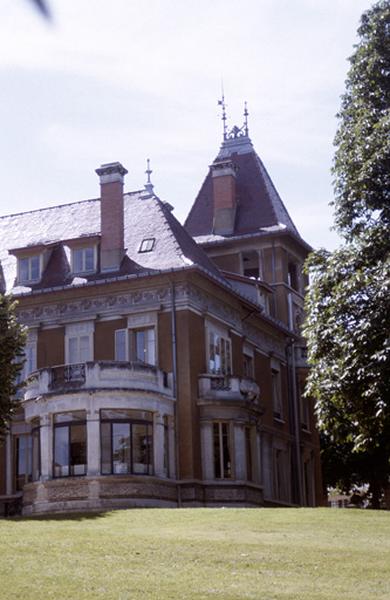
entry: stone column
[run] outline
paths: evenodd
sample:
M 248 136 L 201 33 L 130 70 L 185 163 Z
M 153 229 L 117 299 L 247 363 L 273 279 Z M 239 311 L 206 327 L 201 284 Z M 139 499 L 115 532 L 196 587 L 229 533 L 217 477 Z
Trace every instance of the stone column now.
M 154 474 L 159 477 L 165 477 L 164 462 L 164 421 L 163 416 L 159 413 L 154 413 L 153 422 L 153 443 L 154 465 Z
M 245 432 L 245 427 L 244 423 L 235 422 L 234 425 L 234 478 L 240 480 L 246 480 L 246 455 Z
M 210 480 L 215 478 L 214 471 L 213 439 L 213 426 L 212 422 L 201 422 L 201 445 L 202 467 L 203 479 Z
M 40 417 L 40 440 L 41 462 L 41 478 L 43 482 L 52 478 L 53 452 L 53 430 L 51 416 L 47 414 Z
M 6 467 L 5 465 L 6 471 L 6 494 L 10 496 L 13 492 L 13 472 L 12 463 L 13 465 L 12 458 L 12 438 L 11 433 L 8 432 L 6 436 Z
M 101 461 L 100 456 L 101 452 L 100 435 L 100 419 L 99 410 L 92 409 L 87 411 L 87 476 L 96 476 L 100 474 L 100 467 Z
M 251 448 L 252 454 L 253 474 L 253 481 L 258 484 L 261 484 L 262 480 L 261 463 L 261 441 L 260 432 L 255 428 L 251 428 Z

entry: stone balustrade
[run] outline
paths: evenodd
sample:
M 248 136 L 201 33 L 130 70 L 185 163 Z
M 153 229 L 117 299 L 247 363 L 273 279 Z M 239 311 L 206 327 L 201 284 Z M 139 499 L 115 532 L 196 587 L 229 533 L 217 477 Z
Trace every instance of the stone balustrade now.
M 152 365 L 136 362 L 96 361 L 91 362 L 55 366 L 41 369 L 31 376 L 25 390 L 24 397 L 25 401 L 44 395 L 54 393 L 58 394 L 71 391 L 82 390 L 116 389 L 131 390 L 140 390 L 172 396 L 172 375 L 165 372 Z

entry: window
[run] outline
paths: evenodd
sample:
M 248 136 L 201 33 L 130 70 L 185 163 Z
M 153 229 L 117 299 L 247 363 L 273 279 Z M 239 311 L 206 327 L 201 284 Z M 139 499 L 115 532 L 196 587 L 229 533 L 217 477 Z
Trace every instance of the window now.
M 23 367 L 22 371 L 18 377 L 18 382 L 26 381 L 30 374 L 37 370 L 37 335 L 36 331 L 29 330 L 27 341 L 24 348 L 24 357 L 20 357 L 19 361 L 25 361 Z
M 143 362 L 144 364 L 156 365 L 156 342 L 155 329 L 153 326 L 152 328 L 134 329 L 130 331 L 130 360 Z
M 146 411 L 126 410 L 101 410 L 101 474 L 144 474 L 149 475 L 153 473 L 153 436 L 152 413 Z
M 283 408 L 282 403 L 281 390 L 280 371 L 272 368 L 271 373 L 272 391 L 272 395 L 273 413 L 275 418 L 282 419 L 283 417 Z
M 224 422 L 217 422 L 213 424 L 213 438 L 214 460 L 214 475 L 216 479 L 226 479 L 232 477 L 230 443 L 229 424 Z
M 37 282 L 40 280 L 41 274 L 41 255 L 35 255 L 30 257 L 18 258 L 18 279 L 20 283 Z
M 88 273 L 96 271 L 96 256 L 95 247 L 91 246 L 93 247 L 77 248 L 72 250 L 72 271 L 75 273 Z
M 304 396 L 305 388 L 305 382 L 298 380 L 297 387 L 299 398 L 300 411 L 301 427 L 305 430 L 309 430 L 310 428 L 309 404 L 309 399 Z
M 294 290 L 299 291 L 299 285 L 298 268 L 297 264 L 293 262 L 289 262 L 288 265 L 288 276 L 287 281 L 289 286 L 293 288 Z
M 257 251 L 242 252 L 243 275 L 249 277 L 259 279 L 257 278 L 261 278 L 261 266 L 259 254 Z
M 231 340 L 227 337 L 224 336 L 213 330 L 209 329 L 209 333 L 208 337 L 209 341 L 208 352 L 208 371 L 211 373 L 228 375 L 232 373 L 231 362 Z
M 59 413 L 54 416 L 54 477 L 62 477 L 84 475 L 86 474 L 86 464 L 87 440 L 85 411 L 75 411 L 68 413 Z
M 151 252 L 154 248 L 155 244 L 155 238 L 146 238 L 144 239 L 143 239 L 140 245 L 138 252 L 141 253 Z
M 245 427 L 245 436 L 246 458 L 246 477 L 248 481 L 253 481 L 253 467 L 252 452 L 251 429 L 250 427 Z
M 243 351 L 243 376 L 247 378 L 254 378 L 254 355 L 253 348 L 245 344 Z
M 33 427 L 30 434 L 23 434 L 15 437 L 15 459 L 16 491 L 22 490 L 25 484 L 32 481 L 37 481 L 40 476 L 40 433 L 39 424 L 38 426 Z
M 65 333 L 65 356 L 67 364 L 83 363 L 88 361 L 93 360 L 93 338 L 94 324 L 91 322 L 67 325 Z

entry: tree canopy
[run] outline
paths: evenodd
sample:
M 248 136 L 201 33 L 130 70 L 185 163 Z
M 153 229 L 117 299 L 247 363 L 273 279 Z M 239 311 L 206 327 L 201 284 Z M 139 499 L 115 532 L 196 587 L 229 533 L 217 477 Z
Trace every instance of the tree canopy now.
M 308 380 L 307 392 L 315 398 L 320 427 L 327 441 L 327 457 L 333 444 L 336 456 L 340 444 L 355 455 L 345 462 L 345 480 L 353 479 L 352 464 L 358 480 L 365 476 L 370 484 L 374 505 L 378 506 L 380 491 L 388 485 L 390 470 L 390 0 L 381 0 L 363 15 L 358 31 L 359 41 L 350 60 L 351 65 L 346 82 L 346 89 L 338 116 L 339 126 L 335 139 L 336 149 L 333 172 L 335 180 L 335 226 L 344 240 L 342 245 L 333 252 L 321 250 L 312 254 L 307 263 L 311 281 L 307 298 L 305 333 L 308 341 L 309 361 L 312 367 Z
M 24 348 L 25 340 L 25 333 L 23 328 L 17 321 L 15 310 L 16 303 L 9 296 L 0 294 L 0 436 L 4 435 L 7 429 L 7 425 L 10 418 L 14 413 L 17 407 L 17 402 L 15 396 L 20 386 L 17 381 L 23 367 Z

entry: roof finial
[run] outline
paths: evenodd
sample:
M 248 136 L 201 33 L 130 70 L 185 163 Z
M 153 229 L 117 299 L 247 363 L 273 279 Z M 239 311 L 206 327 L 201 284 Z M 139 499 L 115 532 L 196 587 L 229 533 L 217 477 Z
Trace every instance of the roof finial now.
M 247 103 L 245 100 L 244 107 L 244 128 L 245 134 L 248 138 L 249 133 L 248 124 L 248 117 L 249 113 L 247 109 Z
M 227 127 L 226 120 L 227 122 L 226 111 L 226 106 L 224 97 L 224 93 L 223 80 L 221 83 L 221 91 L 222 93 L 221 100 L 218 100 L 218 105 L 222 106 L 222 111 L 223 131 L 223 140 L 225 141 L 227 138 Z
M 151 195 L 153 192 L 153 187 L 154 187 L 151 181 L 151 177 L 150 176 L 153 171 L 150 168 L 150 160 L 148 157 L 147 162 L 147 170 L 146 168 L 145 174 L 147 174 L 147 181 L 144 187 Z

